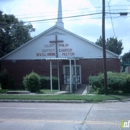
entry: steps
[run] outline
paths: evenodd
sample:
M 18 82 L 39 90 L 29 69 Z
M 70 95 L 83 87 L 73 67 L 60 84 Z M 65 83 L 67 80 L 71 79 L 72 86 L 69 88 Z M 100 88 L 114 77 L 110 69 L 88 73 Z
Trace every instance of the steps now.
M 7 91 L 7 94 L 29 94 L 31 92 L 29 91 Z

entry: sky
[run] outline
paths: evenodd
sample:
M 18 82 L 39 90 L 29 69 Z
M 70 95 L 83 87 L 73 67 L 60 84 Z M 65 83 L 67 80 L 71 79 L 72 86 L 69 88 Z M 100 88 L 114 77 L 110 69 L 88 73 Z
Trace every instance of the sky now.
M 90 41 L 95 42 L 97 41 L 102 34 L 102 0 L 62 0 L 62 5 L 64 28 Z M 36 31 L 30 34 L 34 37 L 55 25 L 57 16 L 58 6 L 58 0 L 0 0 L 0 10 L 5 14 L 11 14 L 15 15 L 18 19 L 32 24 Z M 130 51 L 130 0 L 105 0 L 106 6 L 105 31 L 106 39 L 112 37 L 117 37 L 118 40 L 122 40 L 124 49 L 123 50 L 122 55 Z M 125 16 L 120 16 L 120 12 L 126 12 L 129 13 Z M 71 16 L 81 16 L 78 17 L 71 17 Z M 72 18 L 64 18 L 66 17 L 70 17 Z M 48 20 L 50 19 L 55 19 L 53 20 Z M 85 15 L 83 16 L 79 15 Z

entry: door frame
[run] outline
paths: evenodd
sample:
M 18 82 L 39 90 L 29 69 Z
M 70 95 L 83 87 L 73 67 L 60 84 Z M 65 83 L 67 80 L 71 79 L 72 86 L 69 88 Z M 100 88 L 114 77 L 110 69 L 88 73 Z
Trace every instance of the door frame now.
M 82 77 L 81 73 L 82 75 L 81 69 L 81 65 L 76 65 L 77 68 L 78 66 L 79 68 L 80 73 L 79 71 L 80 76 L 80 80 L 79 84 L 82 84 Z M 63 74 L 65 74 L 65 67 L 71 67 L 68 65 L 63 65 Z M 73 67 L 74 67 L 76 66 L 74 65 L 71 65 L 72 69 L 73 72 Z M 64 79 L 64 84 L 66 84 L 65 81 Z M 73 78 L 72 79 L 72 84 L 73 82 Z M 73 77 L 73 75 L 71 76 Z

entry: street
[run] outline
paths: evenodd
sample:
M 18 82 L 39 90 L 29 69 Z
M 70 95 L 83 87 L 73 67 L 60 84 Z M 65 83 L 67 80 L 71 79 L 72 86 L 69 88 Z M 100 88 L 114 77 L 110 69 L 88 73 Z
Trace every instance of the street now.
M 121 130 L 120 125 L 123 118 L 126 123 L 130 118 L 130 102 L 100 103 L 79 103 L 75 104 L 67 103 L 7 103 L 1 102 L 0 105 L 0 130 Z M 126 128 L 122 128 L 123 130 L 126 129 L 130 129 L 130 127 Z

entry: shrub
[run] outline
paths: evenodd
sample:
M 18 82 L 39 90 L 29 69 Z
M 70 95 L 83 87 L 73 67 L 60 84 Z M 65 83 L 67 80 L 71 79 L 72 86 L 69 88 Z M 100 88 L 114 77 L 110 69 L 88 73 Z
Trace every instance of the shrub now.
M 93 85 L 92 86 L 92 92 L 103 93 L 104 93 L 104 90 L 102 80 L 102 76 L 101 75 L 99 76 L 90 76 L 89 79 L 89 84 Z
M 130 85 L 130 75 L 127 75 L 126 80 L 127 84 Z
M 40 89 L 40 77 L 37 73 L 33 72 L 29 73 L 31 74 L 26 75 L 23 79 L 23 84 L 27 90 L 31 91 L 32 92 L 38 92 Z
M 129 74 L 126 78 L 126 87 L 127 87 L 126 91 L 130 93 L 130 76 Z
M 130 92 L 130 75 L 125 73 L 116 73 L 108 72 L 107 74 L 107 78 L 108 92 L 111 93 L 119 93 L 117 92 L 122 91 L 123 93 L 127 93 Z M 98 76 L 90 76 L 89 78 L 89 82 L 92 86 L 92 89 L 98 93 L 104 93 L 104 76 L 101 72 Z
M 50 89 L 50 77 L 49 77 L 45 76 L 47 77 L 42 77 L 40 78 L 41 88 L 44 89 Z M 56 77 L 52 77 L 52 81 L 53 89 L 58 89 L 58 78 Z
M 1 70 L 0 77 L 0 81 L 2 90 L 3 89 L 13 89 L 11 90 L 15 89 L 15 80 L 14 79 L 9 77 L 8 74 L 8 72 L 5 68 L 2 72 Z
M 6 69 L 5 68 L 2 72 L 1 70 L 0 76 L 0 80 L 2 90 L 3 89 L 7 89 L 8 87 L 8 73 Z
M 15 80 L 14 79 L 9 77 L 8 74 L 7 70 L 5 68 L 2 72 L 1 70 L 0 76 L 0 80 L 1 88 L 4 89 L 15 89 Z
M 123 75 L 125 74 L 117 73 L 110 73 L 112 74 L 108 74 L 107 83 L 109 88 L 112 92 L 112 93 L 120 91 L 120 90 L 123 91 L 125 87 L 126 83 L 126 76 Z
M 15 81 L 13 78 L 8 78 L 8 85 L 7 89 L 14 90 L 16 90 Z

